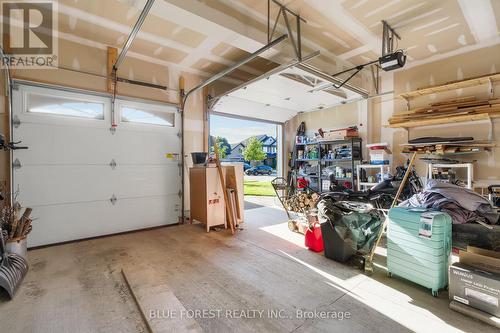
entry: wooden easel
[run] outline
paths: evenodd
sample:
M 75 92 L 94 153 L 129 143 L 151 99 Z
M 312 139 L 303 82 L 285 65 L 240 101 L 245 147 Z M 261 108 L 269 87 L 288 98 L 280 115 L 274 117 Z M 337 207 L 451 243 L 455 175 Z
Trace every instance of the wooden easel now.
M 219 153 L 218 149 L 217 144 L 214 144 L 214 147 L 215 157 L 214 157 L 219 176 L 221 182 L 222 190 L 224 197 L 225 202 L 224 203 L 226 211 L 227 219 L 229 223 L 232 235 L 233 234 L 234 236 L 235 230 L 235 222 L 237 222 L 233 220 L 233 214 L 232 205 L 230 204 L 229 197 L 227 193 L 223 171 L 219 160 Z

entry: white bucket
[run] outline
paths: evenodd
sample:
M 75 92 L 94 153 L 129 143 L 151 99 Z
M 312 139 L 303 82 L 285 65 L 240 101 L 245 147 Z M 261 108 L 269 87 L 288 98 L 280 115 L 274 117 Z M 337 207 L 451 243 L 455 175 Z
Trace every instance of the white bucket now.
M 24 238 L 17 240 L 8 240 L 6 243 L 6 249 L 8 253 L 14 253 L 19 255 L 26 259 L 27 259 L 27 239 L 25 236 Z

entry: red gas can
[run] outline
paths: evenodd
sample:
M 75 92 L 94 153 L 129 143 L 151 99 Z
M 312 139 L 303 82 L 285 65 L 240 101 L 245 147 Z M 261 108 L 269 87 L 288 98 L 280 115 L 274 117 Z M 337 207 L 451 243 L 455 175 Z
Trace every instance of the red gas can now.
M 312 225 L 312 229 L 308 228 L 305 233 L 305 246 L 310 250 L 315 252 L 319 252 L 323 251 L 323 243 L 321 230 L 320 226 L 318 222 L 317 222 Z

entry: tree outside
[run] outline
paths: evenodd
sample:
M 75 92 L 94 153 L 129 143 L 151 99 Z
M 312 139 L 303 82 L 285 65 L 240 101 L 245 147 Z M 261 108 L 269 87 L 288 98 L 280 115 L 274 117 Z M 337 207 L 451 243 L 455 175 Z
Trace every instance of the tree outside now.
M 253 137 L 249 139 L 249 140 L 246 147 L 245 148 L 242 153 L 245 160 L 248 161 L 252 162 L 252 164 L 256 164 L 256 162 L 259 162 L 264 160 L 267 156 L 265 152 L 263 150 L 263 144 L 255 137 Z
M 215 141 L 214 144 L 217 145 L 218 151 L 219 153 L 218 160 L 225 159 L 230 151 L 231 151 L 231 147 L 226 138 L 221 137 L 217 136 L 214 141 Z M 211 144 L 210 151 L 211 154 L 215 153 L 214 152 L 214 148 L 213 144 Z

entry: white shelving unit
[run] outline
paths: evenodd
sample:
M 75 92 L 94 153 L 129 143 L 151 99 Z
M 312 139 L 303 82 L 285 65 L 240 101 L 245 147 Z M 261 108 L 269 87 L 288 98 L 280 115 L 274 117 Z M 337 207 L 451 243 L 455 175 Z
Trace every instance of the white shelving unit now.
M 362 187 L 366 187 L 369 186 L 369 187 L 377 185 L 379 183 L 365 182 L 361 182 L 360 179 L 361 169 L 378 169 L 382 175 L 389 171 L 391 166 L 387 164 L 383 165 L 361 164 L 356 166 L 356 170 L 357 169 L 356 175 L 357 179 L 357 191 L 361 191 Z
M 468 189 L 472 189 L 473 174 L 473 163 L 468 163 L 446 164 L 437 164 L 429 163 L 428 166 L 428 173 L 427 177 L 428 179 L 432 179 L 433 173 L 433 168 L 466 168 L 467 170 L 467 187 Z

